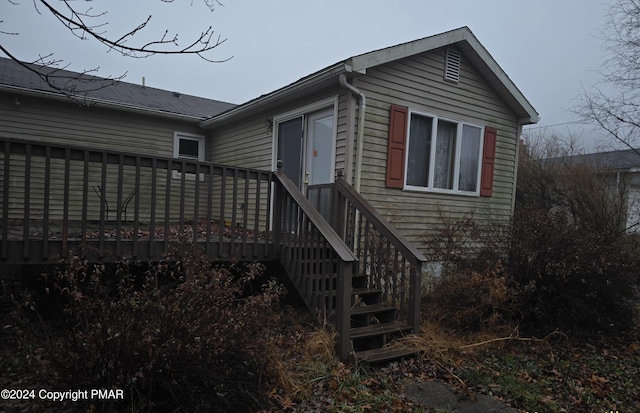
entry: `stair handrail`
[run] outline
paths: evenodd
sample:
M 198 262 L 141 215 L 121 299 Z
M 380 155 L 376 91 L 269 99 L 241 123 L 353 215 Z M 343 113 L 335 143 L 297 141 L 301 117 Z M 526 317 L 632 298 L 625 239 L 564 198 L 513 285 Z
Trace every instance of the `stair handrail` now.
M 419 333 L 421 321 L 420 314 L 421 290 L 421 281 L 423 264 L 429 260 L 415 247 L 396 229 L 360 194 L 352 187 L 342 179 L 340 173 L 336 178 L 334 187 L 336 192 L 356 209 L 356 213 L 361 215 L 368 220 L 379 233 L 384 236 L 391 245 L 404 256 L 410 265 L 408 315 L 408 322 L 412 327 L 414 333 Z M 341 208 L 336 203 L 334 208 Z
M 284 245 L 281 235 L 284 229 L 284 223 L 281 217 L 283 196 L 279 192 L 281 187 L 298 206 L 302 212 L 316 228 L 339 259 L 337 273 L 337 280 L 335 312 L 335 326 L 338 336 L 336 351 L 339 358 L 344 361 L 348 359 L 351 353 L 350 331 L 352 279 L 358 258 L 320 213 L 292 181 L 282 172 L 280 167 L 274 174 L 276 180 L 274 210 L 275 215 L 273 228 L 274 232 L 273 237 L 274 245 L 283 249 Z M 286 268 L 288 263 L 281 261 L 285 258 L 281 256 L 280 260 Z
M 390 240 L 395 247 L 402 251 L 404 255 L 413 258 L 414 263 L 424 263 L 428 261 L 427 258 L 378 212 L 374 207 L 339 176 L 336 180 L 336 188 L 342 196 L 343 196 L 355 206 L 362 215 L 375 224 L 376 229 L 378 230 Z
M 317 228 L 330 245 L 337 253 L 341 260 L 348 262 L 354 262 L 359 260 L 342 239 L 331 226 L 291 180 L 283 172 L 277 171 L 274 174 L 279 182 L 286 191 L 293 199 L 303 212 Z

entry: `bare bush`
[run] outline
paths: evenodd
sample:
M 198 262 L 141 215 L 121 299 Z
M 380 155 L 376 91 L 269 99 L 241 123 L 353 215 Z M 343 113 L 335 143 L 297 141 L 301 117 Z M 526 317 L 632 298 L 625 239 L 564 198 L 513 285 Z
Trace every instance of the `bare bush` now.
M 264 268 L 261 264 L 232 264 L 222 267 L 214 267 L 206 256 L 191 252 L 154 265 L 134 265 L 123 263 L 110 267 L 94 265 L 75 257 L 47 280 L 45 294 L 28 305 L 36 310 L 60 308 L 58 315 L 43 321 L 41 328 L 32 330 L 31 340 L 38 343 L 42 360 L 38 373 L 53 387 L 81 389 L 95 388 L 122 389 L 127 396 L 124 400 L 113 400 L 100 407 L 105 411 L 245 411 L 259 408 L 264 402 L 263 386 L 270 373 L 268 362 L 269 328 L 278 322 L 278 312 L 272 310 L 283 290 L 276 281 L 261 279 Z M 246 294 L 257 281 L 261 284 L 255 293 Z
M 624 234 L 625 221 L 623 189 L 605 175 L 588 166 L 564 162 L 570 158 L 557 157 L 553 159 L 539 155 L 550 153 L 530 146 L 523 149 L 519 165 L 518 188 L 508 264 L 508 270 L 520 294 L 521 315 L 523 322 L 546 328 L 582 329 L 619 328 L 629 327 L 633 321 L 631 301 L 640 268 L 640 258 L 635 239 Z

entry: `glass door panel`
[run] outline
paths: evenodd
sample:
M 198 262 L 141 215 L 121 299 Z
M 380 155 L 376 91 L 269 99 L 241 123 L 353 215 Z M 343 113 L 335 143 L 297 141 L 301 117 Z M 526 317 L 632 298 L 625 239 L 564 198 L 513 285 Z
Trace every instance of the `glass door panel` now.
M 303 142 L 303 117 L 298 117 L 284 122 L 278 123 L 277 150 L 277 160 L 283 161 L 283 173 L 295 183 L 297 187 L 302 188 L 302 164 Z
M 308 184 L 313 185 L 328 183 L 332 182 L 333 172 L 334 126 L 333 108 L 314 113 L 308 116 L 307 129 L 308 133 L 307 140 L 307 147 L 306 170 Z

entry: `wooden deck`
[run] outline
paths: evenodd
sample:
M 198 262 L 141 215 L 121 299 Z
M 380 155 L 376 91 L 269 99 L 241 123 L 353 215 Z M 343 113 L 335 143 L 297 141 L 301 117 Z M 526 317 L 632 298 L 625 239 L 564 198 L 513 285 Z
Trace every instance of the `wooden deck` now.
M 91 260 L 114 261 L 124 258 L 132 258 L 153 261 L 158 261 L 175 246 L 186 243 L 197 246 L 211 258 L 215 260 L 269 261 L 274 259 L 274 252 L 270 233 L 256 231 L 239 227 L 234 228 L 224 224 L 201 222 L 197 225 L 171 225 L 165 235 L 165 228 L 156 228 L 152 234 L 148 225 L 140 224 L 135 231 L 131 223 L 123 223 L 118 233 L 114 223 L 106 223 L 101 231 L 95 223 L 88 223 L 86 233 L 81 232 L 79 223 L 71 224 L 66 231 L 59 225 L 50 223 L 48 232 L 45 236 L 42 226 L 30 225 L 30 231 L 26 243 L 24 225 L 10 223 L 7 242 L 0 240 L 3 244 L 3 262 L 27 264 L 38 264 L 57 261 L 65 259 L 69 253 L 84 254 Z
M 337 350 L 342 360 L 361 353 L 363 359 L 379 361 L 386 353 L 374 351 L 399 335 L 420 331 L 420 279 L 424 256 L 413 247 L 350 186 L 338 177 L 334 184 L 308 188 L 313 205 L 281 171 L 271 172 L 199 162 L 4 139 L 0 139 L 0 265 L 44 264 L 67 257 L 71 253 L 95 260 L 117 260 L 134 257 L 140 260 L 158 261 L 176 244 L 198 246 L 213 260 L 279 261 L 310 310 L 334 321 L 339 338 Z

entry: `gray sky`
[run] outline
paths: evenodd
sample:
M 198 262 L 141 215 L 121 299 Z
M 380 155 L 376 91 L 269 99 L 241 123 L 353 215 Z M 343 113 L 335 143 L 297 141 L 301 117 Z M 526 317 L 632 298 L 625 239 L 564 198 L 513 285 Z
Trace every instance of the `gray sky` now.
M 216 59 L 233 58 L 228 62 L 217 64 L 208 63 L 196 57 L 180 56 L 157 56 L 146 59 L 134 59 L 122 57 L 91 40 L 82 41 L 76 38 L 45 10 L 36 11 L 32 0 L 17 0 L 19 5 L 13 6 L 6 0 L 0 0 L 0 32 L 19 32 L 18 36 L 0 35 L 0 42 L 18 58 L 29 61 L 49 53 L 71 65 L 68 69 L 78 71 L 99 67 L 100 76 L 118 76 L 127 71 L 126 81 L 139 84 L 144 76 L 149 86 L 235 103 L 241 103 L 293 82 L 313 72 L 354 55 L 428 36 L 463 26 L 469 27 L 542 116 L 534 132 L 575 134 L 590 151 L 601 133 L 594 132 L 591 127 L 574 123 L 578 117 L 571 112 L 582 89 L 590 90 L 599 78 L 597 72 L 604 58 L 599 35 L 608 1 L 588 0 L 455 0 L 340 0 L 309 1 L 297 0 L 221 0 L 225 5 L 212 12 L 199 0 L 164 3 L 159 0 L 117 0 L 71 1 L 75 6 L 109 12 L 100 21 L 109 22 L 103 29 L 109 35 L 122 34 L 144 21 L 148 15 L 154 15 L 144 38 L 156 38 L 166 30 L 179 33 L 183 44 L 210 25 L 226 42 L 207 56 Z

